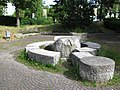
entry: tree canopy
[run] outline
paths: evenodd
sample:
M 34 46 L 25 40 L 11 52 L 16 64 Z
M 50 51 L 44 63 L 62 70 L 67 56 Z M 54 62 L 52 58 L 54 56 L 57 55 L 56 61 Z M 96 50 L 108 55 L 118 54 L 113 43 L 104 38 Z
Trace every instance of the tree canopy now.
M 9 0 L 0 0 L 0 5 L 6 6 L 8 1 Z
M 0 0 L 0 14 L 1 16 L 4 12 L 4 9 L 7 5 L 8 0 Z
M 90 15 L 94 14 L 93 13 L 93 12 L 92 8 L 88 5 L 90 4 L 85 0 L 86 1 L 82 0 L 59 0 L 61 1 L 56 1 L 57 4 L 53 6 L 55 10 L 54 13 L 55 11 L 55 16 L 58 21 L 64 25 L 68 27 L 75 27 L 80 26 L 84 28 L 84 27 L 88 26 L 91 22 Z
M 54 6 L 53 4 L 54 12 L 53 18 L 55 18 L 61 23 L 66 26 L 71 27 L 69 26 L 74 27 L 80 26 L 81 27 L 85 27 L 89 25 L 93 19 L 92 16 L 94 16 L 94 10 L 92 9 L 97 8 L 98 8 L 98 17 L 100 20 L 101 21 L 105 16 L 108 12 L 111 13 L 111 8 L 113 8 L 113 5 L 120 0 L 89 0 L 91 1 L 85 0 L 55 0 L 56 4 Z M 100 6 L 100 8 L 97 7 Z
M 17 26 L 20 26 L 19 16 L 20 10 L 26 10 L 30 11 L 28 12 L 29 14 L 36 13 L 36 17 L 39 18 L 41 15 L 42 4 L 42 0 L 33 0 L 35 1 L 31 0 L 11 0 L 12 4 L 15 6 L 17 21 Z

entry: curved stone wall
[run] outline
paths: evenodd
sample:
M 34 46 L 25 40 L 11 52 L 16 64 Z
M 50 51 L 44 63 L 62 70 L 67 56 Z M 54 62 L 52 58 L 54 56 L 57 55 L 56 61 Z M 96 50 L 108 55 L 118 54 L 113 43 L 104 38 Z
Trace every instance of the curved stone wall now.
M 92 81 L 101 82 L 105 82 L 113 78 L 115 65 L 115 62 L 111 59 L 104 57 L 96 56 L 92 56 L 94 57 L 87 57 L 81 58 L 79 63 L 80 63 L 79 71 L 80 69 L 79 73 L 82 78 L 85 79 Z
M 60 52 L 50 51 L 39 48 L 41 47 L 39 46 L 46 45 L 46 46 L 51 44 L 55 41 L 45 41 L 43 42 L 38 42 L 30 44 L 29 44 L 25 47 L 27 54 L 28 52 L 28 57 L 39 62 L 43 64 L 50 64 L 54 66 L 59 62 L 60 56 Z

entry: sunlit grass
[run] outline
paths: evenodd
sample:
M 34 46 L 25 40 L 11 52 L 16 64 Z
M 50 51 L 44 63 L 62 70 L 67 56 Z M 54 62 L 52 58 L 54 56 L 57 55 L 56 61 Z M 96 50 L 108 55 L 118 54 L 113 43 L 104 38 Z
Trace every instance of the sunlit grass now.
M 54 73 L 61 73 L 61 75 L 64 71 L 68 70 L 59 66 L 61 66 L 61 62 L 58 63 L 58 65 L 53 66 L 49 64 L 43 65 L 45 64 L 41 64 L 41 63 L 34 60 L 28 58 L 27 53 L 24 51 L 26 50 L 19 52 L 18 56 L 17 57 L 17 61 L 22 63 L 31 68 L 33 68 L 37 70 L 48 71 Z M 60 59 L 60 61 L 61 61 L 61 60 Z
M 26 52 L 24 51 L 22 51 L 18 53 L 17 56 L 17 61 L 24 64 L 30 68 L 32 68 L 38 70 L 47 71 L 53 73 L 57 73 L 62 74 L 66 76 L 70 79 L 78 81 L 80 83 L 85 86 L 95 87 L 100 86 L 108 86 L 119 85 L 120 83 L 120 75 L 119 73 L 115 73 L 115 74 L 112 80 L 110 80 L 107 82 L 99 83 L 101 82 L 93 82 L 85 80 L 84 80 L 80 77 L 78 67 L 75 67 L 71 66 L 69 62 L 62 62 L 60 59 L 60 61 L 57 65 L 53 66 L 49 64 L 45 65 L 35 61 L 36 60 L 33 60 L 29 59 Z M 118 63 L 119 59 L 119 54 L 120 54 L 118 51 L 117 54 L 114 50 L 113 52 L 110 48 L 107 47 L 106 49 L 106 46 L 103 46 L 98 53 L 98 55 L 103 56 L 105 56 L 111 58 L 115 60 L 115 64 L 116 62 L 120 67 L 120 63 Z M 118 57 L 113 56 L 115 55 L 118 54 Z M 62 65 L 65 64 L 67 65 Z
M 102 45 L 101 49 L 99 50 L 98 55 L 101 56 L 107 57 L 113 59 L 115 61 L 116 65 L 119 65 L 120 67 L 120 51 L 116 50 L 114 47 L 110 47 L 106 45 Z

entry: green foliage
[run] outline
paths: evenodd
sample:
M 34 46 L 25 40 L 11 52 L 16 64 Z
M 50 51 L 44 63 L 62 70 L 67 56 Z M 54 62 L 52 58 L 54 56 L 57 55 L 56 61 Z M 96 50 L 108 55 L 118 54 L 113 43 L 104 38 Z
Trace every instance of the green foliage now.
M 86 28 L 83 29 L 79 27 L 77 27 L 73 29 L 74 28 L 68 28 L 64 27 L 63 28 L 61 24 L 56 24 L 43 27 L 39 28 L 41 31 L 47 31 L 55 33 L 68 33 L 72 32 L 83 33 L 111 33 L 112 31 L 105 28 L 104 27 L 102 22 L 94 22 Z
M 98 53 L 97 54 L 97 55 L 107 57 L 113 59 L 115 62 L 115 74 L 112 80 L 111 80 L 106 83 L 101 84 L 103 85 L 111 85 L 109 86 L 115 85 L 119 85 L 120 83 L 120 71 L 119 73 L 120 67 L 120 51 L 115 49 L 116 48 L 112 48 L 106 45 L 102 45 L 102 46 Z
M 98 2 L 100 6 L 100 9 L 98 9 L 98 17 L 100 19 L 100 21 L 105 18 L 105 15 L 107 14 L 108 11 L 110 15 L 112 13 L 112 9 L 114 4 L 114 5 L 116 0 L 98 0 Z M 111 16 L 111 15 L 110 16 Z
M 7 7 L 7 1 L 9 0 L 0 0 L 0 15 L 3 15 L 5 11 L 6 5 Z
M 26 18 L 22 18 L 21 21 L 21 25 L 43 25 L 52 24 L 52 19 L 50 18 L 44 18 L 36 19 Z
M 38 19 L 24 18 L 20 18 L 20 21 L 21 25 L 46 25 L 54 23 L 52 22 L 52 18 L 42 18 Z M 9 26 L 16 26 L 16 18 L 11 16 L 0 16 L 0 21 L 1 19 L 0 25 Z
M 43 14 L 42 7 L 42 0 L 37 0 L 35 3 L 36 8 L 35 6 L 36 12 L 35 13 L 35 17 L 38 19 L 42 18 L 42 12 Z
M 38 20 L 41 20 L 41 24 L 44 25 L 48 25 L 53 23 L 52 18 L 41 18 Z
M 15 7 L 16 12 L 17 24 L 18 28 L 20 25 L 20 21 L 19 23 L 20 19 L 19 21 L 20 14 L 19 16 L 20 12 L 20 10 L 26 10 L 30 11 L 26 13 L 30 16 L 31 16 L 31 17 L 28 18 L 31 18 L 32 17 L 32 12 L 33 13 L 36 13 L 36 18 L 39 19 L 39 18 L 42 14 L 41 15 L 42 3 L 41 4 L 42 0 L 10 0 Z
M 120 84 L 120 75 L 119 75 L 115 73 L 115 75 L 112 80 L 109 81 L 104 83 L 93 82 L 85 80 L 83 80 L 83 79 L 79 77 L 79 70 L 78 66 L 74 67 L 75 66 L 71 66 L 69 62 L 63 62 L 60 60 L 59 64 L 55 66 L 49 65 L 51 64 L 44 65 L 38 62 L 37 62 L 34 60 L 29 59 L 27 53 L 25 51 L 21 51 L 18 56 L 17 59 L 17 61 L 22 63 L 30 67 L 31 68 L 32 68 L 40 70 L 47 71 L 54 73 L 59 73 L 63 74 L 69 78 L 75 80 L 79 81 L 79 82 L 85 86 L 89 86 L 93 87 L 100 86 L 106 86 L 111 85 L 109 86 L 118 85 Z M 119 63 L 120 57 L 120 52 L 117 52 L 113 49 L 109 48 L 106 46 L 102 46 L 102 47 L 98 53 L 98 55 L 108 57 L 114 59 L 117 65 L 120 65 L 120 61 Z
M 60 24 L 50 24 L 52 25 L 48 25 L 43 27 L 39 27 L 39 30 L 43 32 L 44 31 L 46 31 L 56 33 L 66 33 L 68 35 L 70 32 L 75 31 L 73 29 L 69 28 L 62 27 L 62 25 Z
M 7 1 L 10 1 L 8 0 L 0 0 L 0 6 L 6 6 L 7 5 Z
M 42 0 L 30 0 L 28 5 L 29 7 L 30 8 L 26 8 L 25 11 L 25 17 L 32 18 L 32 13 L 35 13 L 35 18 L 40 19 L 42 16 L 42 11 L 43 13 L 42 8 Z
M 115 0 L 101 0 L 101 3 L 105 5 L 104 6 L 108 8 L 111 7 L 112 9 L 114 2 L 115 4 Z
M 16 26 L 16 18 L 15 17 L 7 16 L 0 16 L 0 22 L 1 20 L 0 25 L 9 26 Z
M 56 10 L 54 11 L 55 13 L 54 17 L 61 23 L 66 27 L 71 27 L 69 28 L 74 27 L 72 28 L 76 27 L 80 27 L 79 26 L 83 28 L 87 26 L 91 23 L 90 16 L 93 12 L 91 11 L 93 11 L 91 7 L 90 9 L 89 3 L 88 5 L 87 1 L 73 0 L 66 0 L 62 1 L 53 6 L 53 8 Z
M 26 50 L 22 51 L 21 51 L 18 56 L 17 59 L 17 61 L 22 63 L 32 68 L 40 70 L 47 71 L 55 73 L 63 73 L 66 69 L 61 67 L 58 65 L 53 66 L 49 64 L 44 65 L 44 64 L 41 63 L 31 59 L 29 59 L 27 53 L 24 51 Z
M 106 28 L 110 29 L 116 32 L 120 32 L 120 19 L 110 18 L 106 18 L 108 19 L 104 19 L 104 24 L 105 28 Z
M 97 55 L 107 57 L 113 59 L 115 61 L 116 65 L 120 65 L 120 60 L 119 62 L 120 58 L 120 51 L 117 51 L 116 49 L 108 47 L 108 46 L 103 45 L 97 54 Z
M 10 0 L 12 3 L 16 8 L 17 9 L 21 9 L 23 10 L 30 7 L 29 6 L 31 0 Z
M 5 10 L 5 6 L 2 6 L 1 4 L 0 9 L 0 15 L 3 15 L 5 11 L 4 8 Z

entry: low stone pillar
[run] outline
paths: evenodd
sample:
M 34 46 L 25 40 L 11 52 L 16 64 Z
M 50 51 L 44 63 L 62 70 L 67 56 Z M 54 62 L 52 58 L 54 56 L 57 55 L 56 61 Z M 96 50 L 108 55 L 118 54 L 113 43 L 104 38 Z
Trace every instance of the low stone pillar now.
M 101 82 L 105 82 L 113 78 L 115 65 L 115 62 L 111 59 L 104 57 L 96 56 L 92 56 L 94 57 L 87 57 L 81 58 L 80 62 L 79 73 L 82 78 L 90 81 Z

